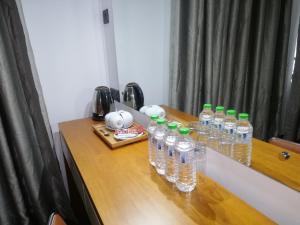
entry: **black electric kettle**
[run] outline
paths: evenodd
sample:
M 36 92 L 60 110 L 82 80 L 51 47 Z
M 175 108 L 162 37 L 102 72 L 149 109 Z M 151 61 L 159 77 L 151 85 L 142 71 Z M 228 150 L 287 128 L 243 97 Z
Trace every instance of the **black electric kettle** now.
M 110 112 L 111 108 L 111 106 L 114 102 L 113 97 L 112 99 L 111 93 L 109 88 L 105 86 L 100 86 L 95 88 L 93 99 L 93 114 L 92 116 L 93 120 L 98 120 L 96 121 L 103 120 L 104 120 L 106 114 Z
M 144 97 L 143 92 L 139 85 L 137 83 L 131 82 L 132 83 L 128 83 L 125 87 L 125 89 L 123 93 L 123 100 L 124 104 L 130 107 L 136 109 L 134 110 L 139 110 L 143 105 L 144 107 Z

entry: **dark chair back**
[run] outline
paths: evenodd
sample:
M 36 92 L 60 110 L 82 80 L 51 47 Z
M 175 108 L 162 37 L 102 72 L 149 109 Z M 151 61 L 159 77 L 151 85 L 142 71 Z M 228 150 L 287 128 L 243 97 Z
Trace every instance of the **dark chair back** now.
M 268 140 L 269 143 L 283 148 L 299 154 L 300 154 L 300 144 L 290 141 L 274 137 Z
M 67 225 L 59 214 L 56 213 L 52 213 L 49 218 L 48 225 Z

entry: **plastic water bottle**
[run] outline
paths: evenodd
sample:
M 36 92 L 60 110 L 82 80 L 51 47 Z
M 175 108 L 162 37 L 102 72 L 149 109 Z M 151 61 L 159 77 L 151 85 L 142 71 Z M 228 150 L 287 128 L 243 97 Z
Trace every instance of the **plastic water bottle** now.
M 158 115 L 153 115 L 149 118 L 151 119 L 147 129 L 148 133 L 148 145 L 149 157 L 149 161 L 152 166 L 155 166 L 155 160 L 156 150 L 154 145 L 153 144 L 153 134 L 156 127 L 156 120 L 158 119 Z
M 239 115 L 239 119 L 237 122 L 236 135 L 234 147 L 232 153 L 232 158 L 247 166 L 250 166 L 251 162 L 252 144 L 252 138 L 253 128 L 249 121 L 248 120 L 248 114 L 246 113 L 240 113 Z
M 196 121 L 198 122 L 193 122 L 189 124 L 189 127 L 194 130 L 196 134 L 193 139 L 194 141 L 195 147 L 194 151 L 196 164 L 196 171 L 205 173 L 206 165 L 206 147 L 204 143 L 198 140 L 202 138 L 199 138 L 199 134 L 201 131 L 201 126 L 200 122 Z
M 202 145 L 203 148 L 205 148 L 208 142 L 208 138 L 210 134 L 211 125 L 213 120 L 214 114 L 212 110 L 211 109 L 212 105 L 210 104 L 204 104 L 203 108 L 204 108 L 202 112 L 201 112 L 199 116 L 199 120 L 200 124 L 198 132 L 197 141 L 199 141 Z
M 177 140 L 175 146 L 176 169 L 176 187 L 181 191 L 185 192 L 189 192 L 193 190 L 195 188 L 196 184 L 196 163 L 194 155 L 194 151 L 195 145 L 193 141 L 189 136 L 189 128 L 180 128 L 179 131 L 180 135 Z
M 194 150 L 196 165 L 196 170 L 197 172 L 201 172 L 205 174 L 206 164 L 207 159 L 206 154 L 206 148 L 203 148 L 203 146 L 200 142 L 196 141 L 195 142 L 195 150 Z
M 170 182 L 174 183 L 176 179 L 175 172 L 175 144 L 178 137 L 177 128 L 177 124 L 175 123 L 168 123 L 168 131 L 165 137 L 165 142 L 164 146 L 165 150 L 164 149 L 166 164 L 165 169 L 165 173 L 166 179 Z
M 157 122 L 157 126 L 155 130 L 154 131 L 154 143 L 153 143 L 156 149 L 156 154 L 155 167 L 158 174 L 164 175 L 165 173 L 165 167 L 166 161 L 165 163 L 164 144 L 164 138 L 167 132 L 167 130 L 165 124 L 166 123 L 165 119 L 161 118 L 160 118 L 155 122 Z
M 229 156 L 231 156 L 231 152 L 233 148 L 233 145 L 235 141 L 236 125 L 236 119 L 235 114 L 236 116 L 236 111 L 232 109 L 231 110 L 227 110 L 226 117 L 225 115 L 224 122 L 224 127 L 221 140 L 220 151 L 223 154 Z
M 216 108 L 216 112 L 215 112 L 210 134 L 208 141 L 208 147 L 209 147 L 215 150 L 219 151 L 220 147 L 220 141 L 224 125 L 224 118 L 225 116 L 224 111 L 224 107 L 222 106 L 217 106 Z

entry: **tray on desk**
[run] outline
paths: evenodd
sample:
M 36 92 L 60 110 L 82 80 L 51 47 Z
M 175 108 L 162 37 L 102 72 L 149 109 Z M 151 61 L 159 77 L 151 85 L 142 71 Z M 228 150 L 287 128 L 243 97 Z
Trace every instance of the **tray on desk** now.
M 95 133 L 112 149 L 113 149 L 126 145 L 147 139 L 148 137 L 147 131 L 145 130 L 143 134 L 134 138 L 123 140 L 118 140 L 114 138 L 114 131 L 107 128 L 104 122 L 98 124 L 92 125 L 93 128 Z M 136 127 L 141 126 L 137 123 L 134 123 L 132 127 Z M 105 132 L 109 133 L 108 134 L 108 136 L 105 135 Z

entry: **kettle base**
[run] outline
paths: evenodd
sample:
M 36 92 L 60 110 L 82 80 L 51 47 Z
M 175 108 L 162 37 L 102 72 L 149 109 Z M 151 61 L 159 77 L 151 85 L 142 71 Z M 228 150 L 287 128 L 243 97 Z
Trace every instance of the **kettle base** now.
M 98 121 L 104 121 L 105 119 L 105 117 L 95 113 L 93 113 L 92 118 L 93 120 Z

